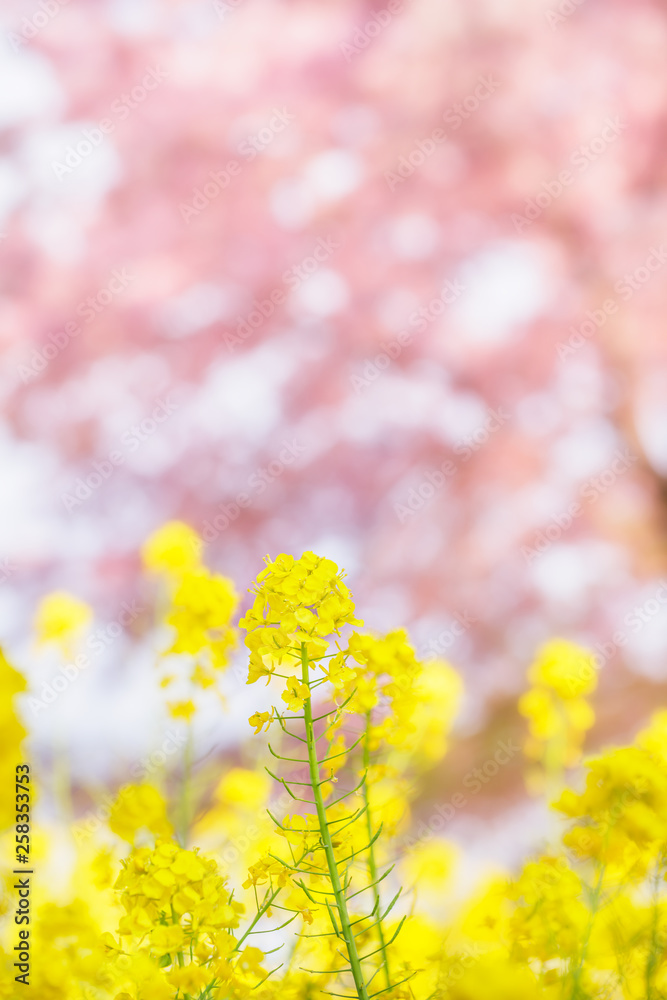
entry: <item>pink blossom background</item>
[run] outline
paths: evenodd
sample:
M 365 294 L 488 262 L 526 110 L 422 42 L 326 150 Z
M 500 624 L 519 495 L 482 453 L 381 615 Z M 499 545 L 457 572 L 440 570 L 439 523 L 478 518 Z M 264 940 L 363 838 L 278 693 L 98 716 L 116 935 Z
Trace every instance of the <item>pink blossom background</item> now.
M 460 725 L 462 737 L 506 722 L 537 644 L 555 634 L 600 647 L 599 722 L 591 743 L 629 737 L 663 695 L 667 676 L 667 615 L 657 594 L 667 575 L 665 541 L 667 450 L 666 226 L 667 10 L 658 0 L 560 2 L 411 0 L 391 6 L 342 0 L 81 0 L 6 3 L 2 13 L 0 207 L 2 398 L 1 622 L 5 641 L 30 658 L 22 639 L 40 595 L 64 587 L 93 602 L 102 621 L 113 620 L 122 601 L 142 594 L 137 547 L 166 519 L 181 518 L 206 533 L 210 562 L 246 590 L 267 553 L 317 551 L 342 564 L 369 627 L 408 627 L 422 656 L 443 652 L 464 674 L 468 694 Z M 91 702 L 72 701 L 66 735 L 86 747 L 110 710 L 102 701 L 123 685 L 138 624 L 110 652 Z M 124 717 L 141 723 L 140 703 Z M 44 714 L 35 723 L 54 739 Z

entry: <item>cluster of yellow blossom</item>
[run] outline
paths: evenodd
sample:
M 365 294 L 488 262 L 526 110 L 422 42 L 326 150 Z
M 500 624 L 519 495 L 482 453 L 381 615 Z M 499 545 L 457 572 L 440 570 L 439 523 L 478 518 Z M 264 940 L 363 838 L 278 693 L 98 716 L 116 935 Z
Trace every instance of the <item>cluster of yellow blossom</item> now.
M 0 702 L 0 786 L 3 790 L 13 789 L 17 765 L 21 764 L 20 751 L 21 743 L 27 732 L 17 716 L 16 698 L 27 686 L 24 677 L 10 665 L 0 648 L 0 689 L 3 693 Z M 14 796 L 0 793 L 0 830 L 8 827 L 13 820 L 16 812 Z
M 545 856 L 534 862 L 527 863 L 518 879 L 509 889 L 508 897 L 517 904 L 508 924 L 509 940 L 524 962 L 536 960 L 546 963 L 574 953 L 585 932 L 589 917 L 585 903 L 581 880 L 562 857 Z
M 218 669 L 227 665 L 230 649 L 234 644 L 234 633 L 228 624 L 236 607 L 237 599 L 233 586 L 226 578 L 211 574 L 204 568 L 194 571 L 189 571 L 180 577 L 172 598 L 173 606 L 166 618 L 167 623 L 175 629 L 176 638 L 169 652 L 190 654 L 195 656 L 205 650 L 209 652 L 211 665 Z
M 392 744 L 399 744 L 408 740 L 414 732 L 412 717 L 417 699 L 415 688 L 415 681 L 419 672 L 419 666 L 404 630 L 396 630 L 381 638 L 355 633 L 349 638 L 348 651 L 352 659 L 362 666 L 352 670 L 352 676 L 343 690 L 344 694 L 350 693 L 351 697 L 347 707 L 349 711 L 363 713 L 372 710 L 384 695 L 387 710 L 382 722 L 372 734 L 372 745 L 379 746 L 382 741 Z
M 355 668 L 347 659 L 346 668 L 351 675 L 343 688 L 344 693 L 354 692 L 345 710 L 362 712 L 381 707 L 381 719 L 371 726 L 370 743 L 372 750 L 382 746 L 412 751 L 434 761 L 443 756 L 446 750 L 446 737 L 459 707 L 462 688 L 461 678 L 452 667 L 444 661 L 434 660 L 426 664 L 418 661 L 405 631 L 400 629 L 381 637 L 357 633 L 351 634 L 347 651 L 352 660 L 361 665 Z
M 425 663 L 417 680 L 417 698 L 413 714 L 414 737 L 412 752 L 423 767 L 436 762 L 443 758 L 447 751 L 450 732 L 460 707 L 463 690 L 463 685 L 460 674 L 447 662 L 435 659 Z
M 245 905 L 235 901 L 219 871 L 215 860 L 181 848 L 172 841 L 158 840 L 154 848 L 137 848 L 125 863 L 116 884 L 124 911 L 118 926 L 119 942 L 109 933 L 103 939 L 119 970 L 128 969 L 125 991 L 130 998 L 141 1000 L 148 995 L 133 978 L 137 960 L 148 970 L 161 970 L 158 990 L 151 975 L 151 996 L 170 998 L 180 993 L 198 995 L 203 991 L 224 987 L 230 997 L 245 997 L 267 974 L 260 964 L 264 956 L 258 949 L 247 948 L 239 950 L 232 932 L 239 924 Z
M 171 836 L 173 830 L 167 816 L 167 806 L 164 798 L 154 786 L 147 783 L 137 785 L 128 785 L 121 789 L 110 809 L 109 820 L 109 829 L 123 839 L 132 844 L 136 842 L 137 837 L 147 833 L 154 836 L 165 837 Z
M 407 769 L 422 740 L 415 719 L 434 736 L 438 751 L 447 745 L 441 734 L 453 719 L 454 709 L 447 704 L 439 728 L 427 704 L 429 693 L 448 695 L 456 702 L 460 684 L 448 679 L 451 669 L 445 664 L 434 665 L 424 683 L 425 672 L 402 629 L 380 638 L 354 631 L 344 641 L 342 627 L 359 625 L 351 598 L 334 563 L 307 552 L 298 560 L 281 555 L 258 576 L 254 606 L 241 623 L 249 632 L 246 643 L 251 651 L 248 683 L 277 674 L 284 663 L 295 672 L 278 674 L 287 681 L 281 699 L 290 715 L 278 703 L 268 712 L 257 712 L 249 719 L 257 733 L 277 719 L 288 738 L 298 739 L 308 757 L 310 782 L 299 780 L 293 775 L 278 780 L 295 800 L 313 805 L 276 821 L 278 833 L 288 842 L 292 863 L 287 874 L 275 871 L 275 852 L 252 868 L 246 887 L 277 879 L 288 891 L 284 902 L 310 924 L 326 927 L 328 916 L 345 948 L 329 959 L 329 974 L 341 975 L 340 957 L 349 961 L 350 984 L 363 1000 L 368 998 L 366 986 L 380 971 L 387 996 L 407 996 L 401 985 L 418 973 L 394 941 L 404 925 L 402 919 L 394 929 L 386 922 L 380 883 L 389 875 L 387 846 L 378 840 L 382 830 L 388 838 L 408 816 Z M 324 702 L 333 700 L 333 711 L 316 717 L 313 713 L 313 695 L 326 684 Z M 350 915 L 351 902 L 366 891 L 370 911 Z M 362 726 L 358 739 L 349 739 L 345 731 L 354 716 Z M 327 655 L 331 635 L 335 634 L 337 652 Z M 303 721 L 303 737 L 292 731 L 298 719 Z M 309 785 L 312 799 L 303 798 L 303 788 Z M 322 894 L 332 896 L 324 912 Z M 362 805 L 355 807 L 354 796 L 360 794 Z M 436 865 L 436 849 L 432 850 L 431 863 Z M 301 759 L 287 756 L 288 764 Z
M 529 734 L 524 747 L 527 756 L 541 762 L 548 779 L 557 780 L 565 768 L 575 766 L 581 760 L 581 750 L 585 733 L 594 723 L 594 712 L 585 697 L 596 688 L 597 676 L 592 655 L 577 645 L 563 640 L 552 640 L 541 648 L 527 675 L 532 686 L 519 700 L 519 710 L 529 721 Z
M 665 872 L 664 806 L 658 800 L 664 792 L 641 747 L 614 749 L 591 762 L 584 793 L 566 792 L 558 806 L 577 821 L 562 838 L 564 852 L 528 862 L 516 878 L 496 881 L 485 891 L 448 938 L 460 960 L 451 992 L 444 995 L 468 1000 L 474 996 L 576 998 L 587 1000 L 659 1000 L 667 985 L 667 906 L 662 888 Z M 484 974 L 494 971 L 493 990 L 477 994 Z
M 564 838 L 566 843 L 578 856 L 598 859 L 610 870 L 617 870 L 625 880 L 644 873 L 665 851 L 667 843 L 667 772 L 662 760 L 639 745 L 620 749 L 589 761 L 586 788 L 581 794 L 567 789 L 556 804 L 558 809 L 577 822 Z
M 294 664 L 300 662 L 302 644 L 309 658 L 318 659 L 327 653 L 331 634 L 339 635 L 343 626 L 363 624 L 354 617 L 354 604 L 335 563 L 307 551 L 299 559 L 283 554 L 272 561 L 267 557 L 265 569 L 258 575 L 253 606 L 238 624 L 248 632 L 245 642 L 250 652 L 248 684 L 264 676 L 269 677 L 286 662 L 288 670 L 295 670 Z M 300 709 L 307 694 L 300 686 L 296 673 L 289 673 L 284 698 L 293 712 Z
M 183 522 L 173 521 L 158 529 L 145 543 L 142 550 L 144 566 L 149 570 L 162 576 L 167 586 L 167 606 L 162 617 L 173 633 L 173 640 L 166 654 L 183 654 L 191 665 L 189 680 L 196 687 L 207 689 L 215 684 L 215 672 L 227 667 L 236 641 L 236 632 L 230 624 L 238 602 L 238 598 L 233 584 L 228 578 L 212 573 L 201 561 L 203 545 L 200 535 Z M 189 719 L 196 709 L 191 698 L 169 703 L 170 714 L 175 718 Z M 175 678 L 167 672 L 161 683 L 167 688 Z
M 149 537 L 142 547 L 142 555 L 144 566 L 152 572 L 171 574 L 178 580 L 184 572 L 196 570 L 201 566 L 203 543 L 196 531 L 183 522 L 173 521 L 162 526 Z
M 82 899 L 76 899 L 64 904 L 46 902 L 40 909 L 33 930 L 33 957 L 29 989 L 21 988 L 28 997 L 31 991 L 42 1000 L 62 1000 L 86 995 L 115 997 L 114 982 L 106 969 L 106 950 L 103 940 L 103 931 L 96 916 Z M 0 995 L 16 1000 L 23 994 L 13 991 L 3 994 L 0 987 Z M 7 979 L 7 984 L 14 984 L 15 969 Z
M 92 620 L 92 611 L 88 604 L 63 591 L 57 591 L 48 595 L 41 601 L 35 616 L 35 631 L 37 640 L 40 644 L 53 643 L 58 646 L 65 658 L 71 656 L 76 643 Z

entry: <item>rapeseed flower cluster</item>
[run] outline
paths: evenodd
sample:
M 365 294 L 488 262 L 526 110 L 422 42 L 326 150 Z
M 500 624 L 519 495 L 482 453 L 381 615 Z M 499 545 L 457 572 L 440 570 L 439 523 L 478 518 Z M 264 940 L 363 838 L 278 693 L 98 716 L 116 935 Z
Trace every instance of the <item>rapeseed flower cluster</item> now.
M 42 645 L 54 643 L 65 657 L 71 656 L 78 641 L 92 620 L 92 610 L 86 603 L 63 590 L 48 595 L 41 601 L 35 616 L 35 629 L 37 641 Z
M 528 673 L 530 688 L 519 700 L 519 711 L 529 720 L 529 733 L 524 746 L 525 755 L 539 762 L 549 785 L 558 782 L 564 770 L 579 763 L 586 731 L 594 724 L 594 713 L 586 697 L 596 689 L 597 676 L 592 655 L 575 644 L 561 640 L 552 640 L 541 648 Z M 539 790 L 543 786 L 538 777 L 540 772 L 534 769 L 528 774 L 533 786 Z
M 667 711 L 659 710 L 631 744 L 584 757 L 585 738 L 595 719 L 590 702 L 597 681 L 589 652 L 560 638 L 542 646 L 528 672 L 529 689 L 518 704 L 527 726 L 525 749 L 532 790 L 549 788 L 560 829 L 520 866 L 496 873 L 463 892 L 457 881 L 461 849 L 420 821 L 419 802 L 447 751 L 462 691 L 461 678 L 446 661 L 421 662 L 402 628 L 378 636 L 363 630 L 352 596 L 336 563 L 310 552 L 267 559 L 252 588 L 252 604 L 237 624 L 233 583 L 205 567 L 201 539 L 189 526 L 174 521 L 154 534 L 143 548 L 144 565 L 156 580 L 156 642 L 165 687 L 173 691 L 185 676 L 193 695 L 171 703 L 172 725 L 190 733 L 198 720 L 193 700 L 212 687 L 233 658 L 236 624 L 246 632 L 248 685 L 262 680 L 247 740 L 222 759 L 219 751 L 193 763 L 191 739 L 182 739 L 183 755 L 114 792 L 84 839 L 77 837 L 68 881 L 63 874 L 64 817 L 57 823 L 33 794 L 32 852 L 38 873 L 30 923 L 31 991 L 44 1000 L 322 1000 L 329 997 L 400 1000 L 655 1000 L 667 997 Z M 0 820 L 5 831 L 14 824 L 13 776 L 31 748 L 20 708 L 30 688 L 23 675 L 0 655 L 0 676 L 6 696 L 0 704 Z M 92 615 L 81 601 L 61 593 L 44 600 L 36 617 L 37 640 L 70 656 Z M 14 979 L 13 856 L 5 849 L 0 917 L 0 1000 L 30 995 Z M 227 708 L 217 703 L 223 733 Z M 80 811 L 83 789 L 70 799 Z
M 258 574 L 253 605 L 238 624 L 248 632 L 245 642 L 250 651 L 248 683 L 252 683 L 262 677 L 271 678 L 283 664 L 290 667 L 300 659 L 302 643 L 308 656 L 317 659 L 325 655 L 329 647 L 328 638 L 333 634 L 339 635 L 343 626 L 363 624 L 354 617 L 354 605 L 336 565 L 331 561 L 306 551 L 299 560 L 285 554 L 272 561 L 267 557 L 265 569 Z M 281 670 L 278 675 L 286 680 L 284 699 L 293 711 L 297 711 L 307 694 L 295 674 L 284 675 Z
M 238 598 L 232 581 L 221 575 L 212 573 L 202 562 L 203 543 L 197 533 L 183 522 L 176 521 L 168 523 L 154 533 L 142 547 L 143 566 L 162 580 L 164 589 L 162 619 L 169 631 L 171 641 L 164 653 L 164 658 L 174 656 L 186 663 L 191 692 L 215 687 L 218 674 L 229 666 L 231 653 L 236 643 L 236 632 L 231 622 L 238 603 Z M 195 712 L 195 704 L 191 696 L 167 702 L 172 718 L 189 720 Z M 169 665 L 160 682 L 165 689 L 170 687 L 179 676 L 169 659 Z
M 245 997 L 264 975 L 256 948 L 239 951 L 232 930 L 238 927 L 244 905 L 235 901 L 215 860 L 181 848 L 172 841 L 157 840 L 155 847 L 138 848 L 122 865 L 122 870 L 115 884 L 124 913 L 118 924 L 118 939 L 106 934 L 104 941 L 110 954 L 126 972 L 126 994 L 134 1000 L 140 1000 L 142 993 L 133 980 L 133 970 L 136 964 L 147 969 L 162 970 L 158 995 L 168 997 L 180 993 L 196 995 L 224 984 L 228 996 Z

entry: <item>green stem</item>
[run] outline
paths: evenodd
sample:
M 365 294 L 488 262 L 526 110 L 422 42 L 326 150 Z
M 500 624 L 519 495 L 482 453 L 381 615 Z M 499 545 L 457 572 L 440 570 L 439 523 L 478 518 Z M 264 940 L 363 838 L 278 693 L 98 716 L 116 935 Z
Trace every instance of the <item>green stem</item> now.
M 584 937 L 581 949 L 579 961 L 572 977 L 572 985 L 571 1000 L 578 1000 L 582 996 L 581 985 L 581 980 L 583 974 L 594 923 L 600 900 L 602 889 L 603 880 L 606 868 L 606 864 L 601 864 L 598 879 L 592 894 L 591 901 L 591 907 L 588 925 Z
M 645 971 L 646 993 L 646 1000 L 652 1000 L 654 994 L 653 985 L 657 964 L 659 950 L 658 933 L 659 911 L 659 886 L 662 859 L 660 857 L 656 863 L 656 868 L 653 879 L 652 908 L 651 944 L 647 958 Z
M 269 908 L 281 891 L 280 887 L 273 891 L 273 892 L 257 911 L 257 913 L 249 925 L 247 929 L 235 945 L 233 951 L 239 950 L 241 946 L 259 921 Z
M 381 918 L 381 902 L 378 884 L 378 872 L 375 857 L 375 845 L 373 841 L 373 833 L 368 788 L 368 782 L 364 781 L 363 787 L 364 803 L 365 807 L 368 837 L 370 844 L 368 851 L 368 870 L 371 883 L 373 887 L 373 892 L 377 921 L 378 934 L 382 957 L 385 980 L 387 987 L 391 987 L 391 981 L 386 944 Z M 363 767 L 366 772 L 370 765 L 370 737 L 371 715 L 370 709 L 366 715 L 366 728 L 363 752 Z
M 258 909 L 255 916 L 244 933 L 235 945 L 233 951 L 237 951 L 249 935 L 280 893 L 283 887 L 279 887 L 273 890 Z M 307 850 L 295 863 L 295 868 L 303 861 L 309 852 Z
M 318 759 L 314 731 L 310 693 L 304 702 L 304 713 L 310 778 L 317 812 L 321 839 L 323 844 L 332 888 L 341 926 L 341 932 L 345 942 L 355 987 L 360 1000 L 369 1000 L 358 953 L 349 918 L 346 899 L 341 883 L 321 791 Z M 309 676 L 309 662 L 305 644 L 301 644 L 302 682 L 310 691 Z
M 564 774 L 564 764 L 567 741 L 568 720 L 562 703 L 556 698 L 555 705 L 562 727 L 560 732 L 546 743 L 544 754 L 545 787 L 547 802 L 555 801 L 562 790 L 562 786 Z

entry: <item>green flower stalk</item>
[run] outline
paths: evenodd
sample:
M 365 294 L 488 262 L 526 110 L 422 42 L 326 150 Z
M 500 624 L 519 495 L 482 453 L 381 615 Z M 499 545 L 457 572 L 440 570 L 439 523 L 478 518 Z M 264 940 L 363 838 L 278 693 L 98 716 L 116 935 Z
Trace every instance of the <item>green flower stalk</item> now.
M 345 966 L 333 961 L 330 970 L 303 970 L 316 975 L 350 975 L 357 998 L 368 1000 L 397 986 L 390 977 L 388 950 L 402 928 L 401 920 L 389 940 L 383 924 L 398 898 L 398 893 L 383 913 L 379 885 L 391 873 L 393 866 L 380 873 L 374 848 L 383 828 L 374 829 L 367 776 L 371 761 L 371 711 L 382 695 L 381 686 L 384 670 L 373 672 L 360 654 L 359 642 L 342 649 L 340 635 L 343 626 L 362 624 L 354 618 L 354 606 L 336 565 L 307 552 L 299 561 L 282 555 L 259 575 L 254 606 L 240 624 L 250 632 L 245 642 L 251 651 L 249 684 L 262 676 L 283 678 L 286 685 L 281 697 L 289 710 L 288 716 L 274 707 L 270 712 L 256 713 L 250 720 L 257 732 L 277 721 L 285 735 L 299 743 L 306 757 L 286 756 L 269 747 L 271 753 L 287 765 L 307 769 L 307 781 L 268 772 L 287 790 L 293 800 L 315 810 L 274 822 L 291 847 L 299 841 L 303 861 L 296 865 L 274 855 L 272 859 L 289 869 L 291 878 L 319 913 L 325 908 L 332 929 L 316 936 L 333 938 L 336 943 L 334 958 L 343 958 Z M 334 709 L 330 715 L 313 715 L 313 692 L 326 683 L 333 689 Z M 363 770 L 357 783 L 335 797 L 336 772 L 354 773 L 353 761 L 360 758 Z M 344 718 L 361 720 L 363 728 L 351 745 L 345 745 Z M 373 910 L 363 915 L 351 914 L 352 901 L 370 891 Z M 370 990 L 380 969 L 385 973 L 382 988 Z M 379 944 L 362 955 L 362 950 L 376 934 Z M 290 728 L 296 721 L 303 723 L 303 736 Z M 354 808 L 348 800 L 358 795 L 363 803 Z M 336 640 L 336 652 L 329 653 L 331 636 Z M 319 736 L 315 727 L 326 718 L 326 724 Z M 297 788 L 310 793 L 310 799 L 296 793 Z M 320 740 L 327 750 L 319 751 Z
M 367 990 L 348 912 L 346 896 L 341 883 L 325 807 L 321 790 L 320 769 L 317 753 L 310 694 L 304 700 L 304 713 L 310 780 L 317 812 L 321 841 L 325 851 L 328 870 L 334 895 L 336 909 L 340 925 L 340 936 L 344 939 L 356 990 L 361 1000 L 368 1000 Z M 302 669 L 302 683 L 310 689 L 309 666 L 305 643 L 302 643 L 301 651 Z M 337 933 L 335 920 L 331 920 Z

